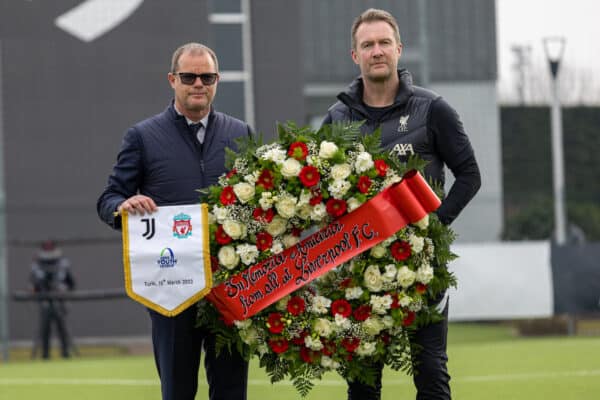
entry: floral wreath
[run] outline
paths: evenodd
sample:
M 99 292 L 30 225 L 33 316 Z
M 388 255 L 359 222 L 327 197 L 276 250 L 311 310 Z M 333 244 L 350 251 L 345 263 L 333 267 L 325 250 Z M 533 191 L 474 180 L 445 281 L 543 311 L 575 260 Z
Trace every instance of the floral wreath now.
M 305 396 L 325 372 L 335 370 L 348 380 L 374 384 L 376 365 L 384 364 L 411 373 L 415 347 L 411 347 L 410 334 L 417 328 L 442 318 L 430 303 L 449 287 L 456 284 L 455 277 L 444 267 L 456 256 L 448 249 L 455 235 L 432 213 L 417 223 L 409 225 L 387 239 L 247 319 L 227 326 L 208 302 L 200 302 L 199 323 L 210 328 L 217 336 L 217 349 L 236 347 L 246 358 L 257 356 L 273 382 L 289 377 L 301 395 Z M 422 170 L 425 162 L 413 156 L 404 164 L 380 151 L 380 131 L 370 135 L 360 135 L 360 123 L 338 123 L 324 126 L 316 131 L 289 123 L 279 127 L 279 141 L 263 145 L 251 138 L 239 142 L 240 153 L 227 151 L 227 172 L 206 192 L 209 209 L 212 268 L 215 286 L 255 264 L 296 244 L 306 232 L 311 232 L 356 209 L 385 188 L 401 180 L 404 173 L 413 169 Z

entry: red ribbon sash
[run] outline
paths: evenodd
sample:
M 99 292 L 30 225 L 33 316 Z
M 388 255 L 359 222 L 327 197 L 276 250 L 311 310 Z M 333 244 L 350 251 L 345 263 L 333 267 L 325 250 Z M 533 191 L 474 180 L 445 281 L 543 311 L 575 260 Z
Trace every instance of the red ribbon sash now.
M 244 320 L 325 273 L 386 239 L 408 224 L 419 221 L 429 213 L 437 209 L 441 202 L 418 171 L 411 171 L 404 176 L 402 181 L 387 188 L 354 211 L 340 218 L 291 247 L 231 277 L 227 281 L 212 289 L 207 297 L 222 314 L 226 322 L 230 323 L 235 320 Z

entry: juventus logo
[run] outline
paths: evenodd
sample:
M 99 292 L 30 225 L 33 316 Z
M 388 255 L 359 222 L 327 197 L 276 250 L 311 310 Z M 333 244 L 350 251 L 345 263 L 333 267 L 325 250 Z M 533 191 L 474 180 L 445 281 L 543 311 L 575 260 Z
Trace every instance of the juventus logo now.
M 90 42 L 105 34 L 116 27 L 133 14 L 135 10 L 141 6 L 144 0 L 85 0 L 68 11 L 56 18 L 55 25 L 81 40 L 85 42 Z
M 153 218 L 147 219 L 149 218 L 145 218 L 140 220 L 145 223 L 146 230 L 142 235 L 145 239 L 149 240 L 154 236 L 155 232 L 155 219 Z

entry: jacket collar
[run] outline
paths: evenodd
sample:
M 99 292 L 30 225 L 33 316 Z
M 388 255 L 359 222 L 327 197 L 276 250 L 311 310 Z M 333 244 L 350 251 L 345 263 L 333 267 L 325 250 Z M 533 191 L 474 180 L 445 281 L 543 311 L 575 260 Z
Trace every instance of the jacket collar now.
M 347 90 L 338 94 L 337 99 L 349 107 L 367 116 L 368 114 L 363 101 L 363 94 L 364 86 L 362 77 L 359 76 L 350 84 Z M 394 107 L 403 106 L 413 94 L 412 76 L 406 69 L 402 68 L 397 71 L 399 78 L 399 87 L 393 105 Z

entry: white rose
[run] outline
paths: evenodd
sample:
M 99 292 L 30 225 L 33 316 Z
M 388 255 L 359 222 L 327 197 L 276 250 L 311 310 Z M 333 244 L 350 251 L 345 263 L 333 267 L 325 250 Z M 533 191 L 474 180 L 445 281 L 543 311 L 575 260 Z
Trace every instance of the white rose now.
M 365 286 L 369 291 L 374 292 L 378 292 L 382 290 L 383 283 L 379 269 L 378 265 L 371 265 L 367 267 L 364 273 L 364 278 L 363 276 Z
M 222 224 L 225 220 L 229 218 L 229 209 L 226 207 L 220 207 L 216 205 L 213 208 L 213 212 L 218 223 Z
M 326 141 L 322 141 L 320 145 L 319 156 L 321 158 L 325 159 L 329 159 L 334 156 L 334 154 L 338 151 L 338 147 L 335 143 Z
M 294 158 L 289 158 L 285 160 L 285 161 L 282 165 L 280 171 L 283 176 L 287 178 L 290 178 L 298 176 L 302 168 L 302 167 L 299 161 Z
M 291 196 L 282 196 L 275 204 L 276 209 L 279 215 L 284 218 L 288 219 L 294 216 L 296 212 L 296 203 L 297 201 L 295 197 Z
M 275 254 L 281 253 L 284 249 L 283 243 L 281 241 L 277 240 L 275 242 L 274 240 L 271 249 L 272 253 Z
M 374 166 L 374 163 L 371 154 L 364 152 L 360 152 L 357 157 L 354 165 L 357 172 L 360 173 L 364 172 L 368 170 Z
M 287 304 L 290 299 L 291 299 L 291 295 L 287 295 L 281 299 L 276 303 L 276 309 L 279 311 L 285 311 L 287 308 Z
M 424 244 L 424 238 L 421 237 L 416 235 L 410 235 L 409 240 L 408 240 L 410 244 L 411 248 L 414 253 L 419 253 L 423 250 Z
M 239 329 L 245 329 L 249 328 L 252 324 L 252 319 L 249 318 L 241 321 L 237 321 L 239 320 L 234 321 L 235 326 Z
M 405 293 L 403 292 L 402 291 L 399 295 L 398 301 L 399 303 L 402 307 L 406 307 L 410 305 L 412 303 L 413 299 Z
M 377 314 L 385 314 L 388 309 L 390 308 L 393 301 L 390 295 L 385 295 L 383 296 L 371 296 L 370 303 L 372 307 L 372 311 Z
M 350 288 L 345 289 L 345 298 L 348 300 L 358 299 L 363 293 L 363 292 L 362 288 L 358 287 L 354 287 Z
M 309 204 L 303 204 L 303 205 L 298 208 L 297 208 L 296 212 L 298 216 L 302 219 L 306 220 L 310 218 L 311 216 L 312 210 L 312 206 Z
M 386 178 L 383 183 L 383 187 L 386 188 L 389 186 L 393 185 L 393 184 L 401 181 L 402 179 L 401 177 L 392 172 L 389 172 L 389 169 L 388 172 L 386 176 Z
M 414 225 L 418 227 L 419 229 L 423 230 L 427 228 L 429 224 L 429 216 L 427 213 L 422 219 L 414 223 Z
M 395 265 L 393 264 L 389 264 L 384 267 L 385 271 L 383 275 L 383 278 L 384 282 L 389 283 L 394 281 L 396 277 L 397 273 L 397 269 Z
M 360 356 L 367 356 L 371 355 L 375 352 L 376 348 L 376 343 L 374 342 L 366 342 L 362 341 L 356 350 L 356 354 Z
M 328 319 L 322 318 L 318 318 L 314 323 L 313 328 L 314 330 L 319 336 L 324 337 L 329 337 L 333 332 L 333 324 Z
M 338 362 L 327 356 L 322 355 L 321 360 L 321 366 L 327 369 L 334 370 L 338 369 L 340 366 L 339 362 Z
M 340 332 L 351 328 L 352 325 L 350 320 L 347 318 L 339 314 L 336 314 L 334 318 L 334 322 L 336 327 L 336 331 Z
M 274 162 L 278 164 L 282 163 L 285 159 L 287 154 L 286 151 L 280 148 L 274 148 L 265 152 L 260 158 L 264 160 L 269 160 Z M 261 146 L 261 148 L 257 149 L 257 154 L 261 154 L 261 149 L 267 146 Z
M 371 316 L 364 321 L 363 321 L 361 325 L 365 333 L 370 336 L 374 336 L 378 334 L 384 329 L 384 325 L 380 319 L 376 316 Z
M 311 311 L 316 314 L 323 314 L 327 313 L 329 308 L 331 304 L 331 300 L 325 297 L 316 295 L 318 296 L 314 296 L 311 302 Z
M 312 196 L 309 190 L 302 190 L 299 197 L 297 204 L 297 206 L 309 205 L 310 204 L 310 200 Z
M 322 350 L 324 346 L 319 338 L 315 339 L 314 339 L 310 336 L 306 336 L 304 339 L 305 346 L 310 349 L 316 351 Z
M 261 193 L 261 197 L 259 200 L 259 204 L 263 210 L 267 210 L 271 208 L 274 203 L 274 198 L 272 193 L 270 192 L 263 192 Z
M 398 269 L 397 278 L 398 282 L 403 288 L 407 288 L 409 287 L 414 283 L 416 276 L 415 272 L 411 270 L 405 265 Z
M 249 345 L 255 344 L 258 340 L 258 333 L 256 329 L 252 327 L 251 328 L 239 331 L 239 335 L 243 342 Z
M 311 218 L 316 221 L 320 221 L 327 216 L 327 212 L 326 207 L 323 203 L 319 203 L 313 207 L 311 214 Z
M 289 234 L 287 235 L 285 235 L 282 239 L 284 247 L 284 248 L 288 248 L 293 246 L 294 245 L 299 242 L 299 238 L 293 235 Z
M 342 199 L 343 197 L 348 191 L 352 186 L 349 181 L 343 180 L 334 180 L 329 186 L 329 191 L 332 196 L 337 199 Z
M 370 251 L 370 255 L 375 258 L 381 258 L 385 256 L 387 252 L 387 250 L 384 246 L 380 245 L 375 245 L 377 246 L 372 247 Z
M 224 246 L 219 249 L 218 256 L 219 263 L 228 269 L 233 269 L 239 262 L 239 256 L 235 250 L 232 246 Z
M 351 212 L 360 207 L 363 203 L 362 203 L 357 199 L 353 197 L 352 197 L 348 199 L 347 204 L 349 212 Z
M 416 280 L 424 284 L 428 284 L 433 278 L 434 274 L 434 270 L 428 263 L 424 263 L 417 269 L 416 274 Z
M 382 322 L 385 328 L 388 329 L 392 328 L 394 325 L 394 321 L 393 317 L 389 315 L 385 315 L 382 319 Z
M 241 244 L 236 247 L 236 251 L 239 255 L 243 264 L 250 265 L 254 263 L 259 255 L 259 251 L 255 245 L 245 244 Z
M 350 165 L 346 163 L 342 163 L 344 164 L 337 164 L 333 166 L 332 167 L 330 173 L 331 178 L 335 180 L 343 180 L 347 178 L 351 174 L 352 170 Z
M 233 220 L 229 219 L 223 222 L 223 229 L 227 235 L 234 239 L 238 239 L 244 237 L 246 232 L 246 226 Z
M 274 237 L 280 235 L 286 231 L 287 220 L 277 215 L 273 219 L 266 227 L 266 231 Z
M 233 190 L 236 196 L 240 202 L 244 204 L 253 198 L 255 193 L 255 186 L 249 183 L 241 182 L 233 185 Z

